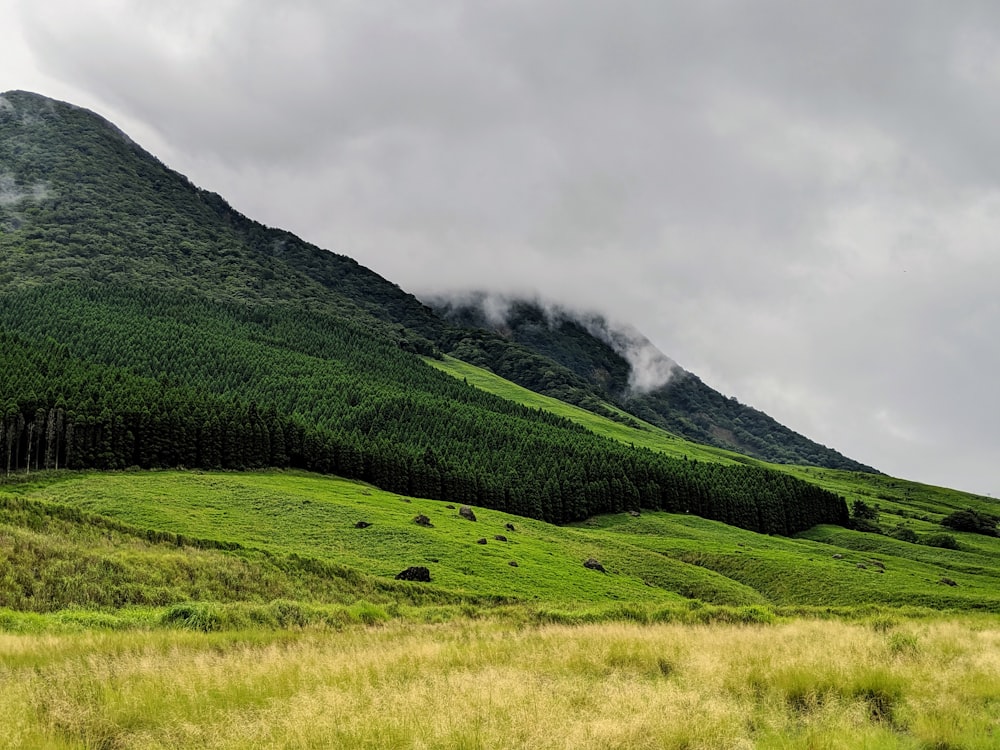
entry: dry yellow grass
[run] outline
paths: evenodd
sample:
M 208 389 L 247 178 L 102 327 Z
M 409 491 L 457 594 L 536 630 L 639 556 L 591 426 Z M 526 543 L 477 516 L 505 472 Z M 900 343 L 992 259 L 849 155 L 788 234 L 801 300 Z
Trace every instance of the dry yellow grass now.
M 970 748 L 1000 748 L 1000 623 L 966 618 L 950 621 L 857 624 L 803 620 L 770 626 L 601 625 L 524 627 L 492 622 L 454 622 L 443 625 L 394 624 L 376 629 L 353 628 L 337 633 L 222 634 L 206 635 L 172 632 L 93 633 L 59 636 L 0 636 L 0 709 L 4 726 L 0 747 L 174 748 L 602 748 Z

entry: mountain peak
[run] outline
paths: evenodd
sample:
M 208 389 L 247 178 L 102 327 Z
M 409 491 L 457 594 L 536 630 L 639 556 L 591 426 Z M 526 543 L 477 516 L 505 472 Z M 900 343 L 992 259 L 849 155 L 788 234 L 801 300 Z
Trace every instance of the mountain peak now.
M 15 119 L 23 126 L 39 125 L 53 120 L 70 113 L 88 118 L 96 125 L 101 126 L 118 138 L 138 150 L 142 150 L 126 133 L 113 123 L 97 113 L 80 106 L 26 90 L 10 90 L 0 94 L 0 118 L 8 120 Z

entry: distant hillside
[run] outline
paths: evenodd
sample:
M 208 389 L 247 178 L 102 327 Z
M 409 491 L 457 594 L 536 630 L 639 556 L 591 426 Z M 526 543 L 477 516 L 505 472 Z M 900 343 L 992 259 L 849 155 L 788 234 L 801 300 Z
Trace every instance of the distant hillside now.
M 491 346 L 482 346 L 472 332 L 463 337 L 453 333 L 455 356 L 491 369 L 519 384 L 588 408 L 605 400 L 648 422 L 695 441 L 740 452 L 769 462 L 811 465 L 857 471 L 876 472 L 871 468 L 794 432 L 762 412 L 719 393 L 667 357 L 637 331 L 613 327 L 599 314 L 586 314 L 522 299 L 507 299 L 482 293 L 428 298 L 429 304 L 446 320 L 468 331 L 491 331 L 557 364 L 549 383 L 538 377 L 538 363 L 525 359 L 526 367 L 519 367 L 500 351 L 500 356 L 491 356 Z
M 31 93 L 0 94 L 0 332 L 5 356 L 0 362 L 0 440 L 7 469 L 169 467 L 242 469 L 267 466 L 304 468 L 368 481 L 390 492 L 473 504 L 561 523 L 630 508 L 684 510 L 762 532 L 788 534 L 822 523 L 847 523 L 844 499 L 805 481 L 757 467 L 678 460 L 604 439 L 550 412 L 530 409 L 462 383 L 428 366 L 418 355 L 433 356 L 470 338 L 509 361 L 532 364 L 542 382 L 587 386 L 574 372 L 491 331 L 457 332 L 411 295 L 347 257 L 327 252 L 286 232 L 259 225 L 165 166 L 96 114 Z

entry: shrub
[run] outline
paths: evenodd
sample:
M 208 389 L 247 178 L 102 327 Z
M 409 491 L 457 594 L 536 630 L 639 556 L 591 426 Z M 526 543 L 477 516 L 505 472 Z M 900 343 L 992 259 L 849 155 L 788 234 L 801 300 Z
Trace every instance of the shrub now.
M 187 629 L 205 632 L 217 631 L 223 629 L 222 618 L 217 607 L 209 603 L 192 602 L 173 605 L 166 611 L 162 617 L 163 624 L 177 626 Z
M 941 525 L 955 530 L 991 536 L 997 536 L 997 519 L 992 516 L 980 513 L 972 509 L 962 509 L 954 512 L 943 519 Z
M 872 506 L 860 499 L 855 499 L 852 504 L 852 515 L 855 520 L 865 520 L 873 522 L 877 522 L 880 512 L 878 506 Z
M 877 523 L 866 518 L 859 517 L 851 518 L 851 528 L 858 531 L 866 533 L 882 534 L 883 530 L 879 527 Z
M 889 532 L 889 536 L 898 540 L 910 543 L 918 543 L 919 538 L 913 530 L 907 527 L 899 526 Z
M 946 533 L 935 533 L 927 535 L 923 539 L 923 544 L 935 547 L 956 550 L 960 548 L 956 539 L 953 535 Z

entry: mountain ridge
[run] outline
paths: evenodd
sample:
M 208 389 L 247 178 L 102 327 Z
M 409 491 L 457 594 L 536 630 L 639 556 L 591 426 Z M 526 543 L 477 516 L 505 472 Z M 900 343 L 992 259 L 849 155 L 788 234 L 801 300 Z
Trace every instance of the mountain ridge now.
M 15 469 L 164 467 L 247 468 L 284 465 L 359 479 L 400 494 L 469 503 L 561 523 L 624 509 L 679 509 L 769 533 L 790 534 L 819 523 L 847 523 L 844 498 L 802 480 L 756 465 L 727 465 L 681 460 L 608 440 L 550 412 L 534 410 L 468 386 L 432 368 L 419 358 L 457 347 L 490 348 L 501 358 L 530 365 L 542 380 L 572 381 L 572 371 L 492 332 L 453 328 L 396 285 L 352 260 L 250 220 L 213 193 L 201 190 L 86 110 L 26 94 L 4 94 L 0 120 L 0 170 L 19 199 L 0 206 L 0 325 L 19 360 L 0 363 L 7 457 Z M 45 185 L 37 200 L 23 197 L 29 186 Z
M 784 426 L 765 413 L 720 394 L 659 350 L 635 328 L 611 325 L 600 313 L 580 311 L 534 299 L 493 295 L 480 291 L 450 295 L 426 295 L 427 303 L 445 319 L 464 328 L 492 331 L 555 361 L 585 381 L 587 386 L 577 386 L 641 419 L 686 438 L 777 463 L 794 463 L 876 473 L 875 469 L 827 448 Z M 583 406 L 588 399 L 534 382 L 534 387 Z M 504 367 L 500 374 L 525 386 L 526 374 Z M 489 356 L 480 356 L 475 364 L 490 365 Z M 465 352 L 463 359 L 476 359 L 475 353 Z

